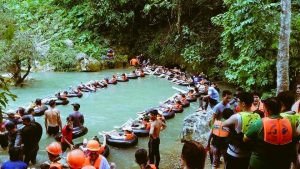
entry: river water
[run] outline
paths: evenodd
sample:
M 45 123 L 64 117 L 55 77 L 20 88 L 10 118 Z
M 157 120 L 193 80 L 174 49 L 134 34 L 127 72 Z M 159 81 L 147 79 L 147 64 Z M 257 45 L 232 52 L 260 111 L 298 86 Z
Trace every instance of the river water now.
M 116 85 L 110 85 L 105 89 L 99 89 L 94 93 L 84 93 L 83 98 L 70 98 L 70 103 L 65 106 L 56 106 L 61 112 L 62 121 L 64 126 L 66 117 L 72 112 L 72 108 L 71 103 L 78 102 L 81 106 L 80 111 L 85 115 L 85 126 L 90 130 L 84 137 L 89 139 L 96 135 L 100 131 L 110 131 L 116 126 L 120 126 L 130 118 L 134 119 L 138 116 L 136 113 L 155 106 L 158 106 L 160 102 L 165 100 L 177 92 L 171 86 L 178 86 L 164 79 L 153 76 L 147 76 L 143 79 L 131 80 L 127 83 L 119 83 Z M 117 73 L 130 72 L 130 69 L 116 69 L 93 73 L 76 72 L 72 73 L 46 72 L 32 73 L 29 75 L 35 79 L 29 82 L 29 84 L 22 88 L 12 88 L 12 92 L 18 96 L 17 101 L 9 103 L 8 109 L 15 109 L 20 106 L 28 106 L 30 102 L 37 98 L 41 98 L 51 96 L 56 92 L 65 90 L 71 86 L 75 86 L 81 82 L 86 82 L 90 80 L 100 79 Z M 190 107 L 185 109 L 183 113 L 177 114 L 175 118 L 167 121 L 167 129 L 161 133 L 161 143 L 160 147 L 161 157 L 161 169 L 174 169 L 174 163 L 180 162 L 180 154 L 182 146 L 180 142 L 180 134 L 184 117 L 196 110 L 198 103 L 192 103 Z M 111 147 L 110 155 L 107 160 L 116 163 L 118 169 L 136 169 L 139 167 L 135 164 L 134 153 L 138 148 L 143 148 L 147 149 L 148 138 L 141 138 L 140 136 L 138 145 L 134 147 L 126 149 L 120 149 Z M 40 150 L 38 154 L 38 164 L 47 160 L 47 156 L 44 148 L 55 139 L 46 136 L 45 131 L 40 142 Z M 7 160 L 8 156 L 6 151 L 0 150 L 0 163 Z M 44 116 L 35 118 L 44 128 Z M 82 142 L 83 138 L 74 139 L 74 143 Z

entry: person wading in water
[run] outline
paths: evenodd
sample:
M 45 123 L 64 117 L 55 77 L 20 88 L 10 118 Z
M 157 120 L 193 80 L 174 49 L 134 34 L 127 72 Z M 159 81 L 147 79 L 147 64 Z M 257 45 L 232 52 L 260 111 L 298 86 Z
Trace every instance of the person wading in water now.
M 150 119 L 152 120 L 150 129 L 149 136 L 150 137 L 148 145 L 149 151 L 149 158 L 150 164 L 155 164 L 156 167 L 159 168 L 160 156 L 159 148 L 160 140 L 159 135 L 161 130 L 165 129 L 166 127 L 165 122 L 164 124 L 161 120 L 157 120 L 158 111 L 154 109 L 150 111 Z M 154 161 L 155 158 L 155 163 Z

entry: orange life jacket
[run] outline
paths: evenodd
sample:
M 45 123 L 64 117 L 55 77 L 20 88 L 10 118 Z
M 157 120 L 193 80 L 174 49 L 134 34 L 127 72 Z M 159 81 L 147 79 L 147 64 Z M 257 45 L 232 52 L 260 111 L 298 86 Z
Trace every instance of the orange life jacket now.
M 150 122 L 143 122 L 146 130 L 150 130 L 151 126 Z
M 126 134 L 125 136 L 125 140 L 133 140 L 134 138 L 134 134 Z
M 153 164 L 149 164 L 149 165 L 151 168 L 152 169 L 156 169 L 156 166 Z
M 292 126 L 289 120 L 284 118 L 282 119 L 273 119 L 266 117 L 262 119 L 263 123 L 264 131 L 264 141 L 271 144 L 276 145 L 284 145 L 292 142 L 292 137 L 293 133 L 292 130 Z
M 229 133 L 228 130 L 224 129 L 223 126 L 222 121 L 216 120 L 215 121 L 212 129 L 212 133 L 217 136 L 220 137 L 227 137 Z
M 132 60 L 131 58 L 130 65 L 132 66 L 136 66 L 138 64 L 138 60 L 134 58 Z
M 85 163 L 84 166 L 88 166 L 88 165 L 93 166 L 97 169 L 100 169 L 101 167 L 102 155 L 99 155 L 99 156 L 95 162 L 94 161 L 94 165 L 92 165 L 90 161 L 90 157 L 88 157 L 85 159 Z

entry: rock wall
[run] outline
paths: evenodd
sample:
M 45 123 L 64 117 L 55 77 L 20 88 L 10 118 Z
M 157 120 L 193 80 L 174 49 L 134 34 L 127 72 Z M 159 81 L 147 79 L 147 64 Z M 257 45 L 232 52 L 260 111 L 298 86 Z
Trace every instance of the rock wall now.
M 210 128 L 208 124 L 211 119 L 213 111 L 211 110 L 207 111 L 202 111 L 194 113 L 188 116 L 184 119 L 182 132 L 181 133 L 181 140 L 183 141 L 187 141 L 194 140 L 199 142 L 203 144 L 203 145 L 207 145 L 208 135 L 209 137 Z

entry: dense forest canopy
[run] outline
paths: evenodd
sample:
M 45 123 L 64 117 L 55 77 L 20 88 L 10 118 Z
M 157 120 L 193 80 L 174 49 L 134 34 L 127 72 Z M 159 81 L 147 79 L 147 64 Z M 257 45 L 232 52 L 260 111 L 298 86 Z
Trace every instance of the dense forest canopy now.
M 33 45 L 38 44 L 45 52 L 37 58 L 42 64 L 49 63 L 56 66 L 56 70 L 71 71 L 76 67 L 74 60 L 76 52 L 82 52 L 98 60 L 104 55 L 110 46 L 121 56 L 126 55 L 130 58 L 142 53 L 154 63 L 169 66 L 176 66 L 194 73 L 204 71 L 212 80 L 224 80 L 243 87 L 248 90 L 258 90 L 265 91 L 276 87 L 276 61 L 280 24 L 280 1 L 268 0 L 183 0 L 75 0 L 6 0 L 1 0 L 0 12 L 6 15 L 7 24 L 6 31 L 13 31 L 16 35 L 25 33 L 31 35 Z M 300 1 L 292 1 L 292 28 L 290 44 L 290 75 L 293 86 L 299 73 L 300 41 Z M 67 39 L 74 41 L 74 48 L 70 49 L 63 43 Z M 5 48 L 8 44 L 3 42 L 5 33 L 4 28 L 1 32 L 1 45 Z M 5 56 L 2 52 L 0 59 Z

